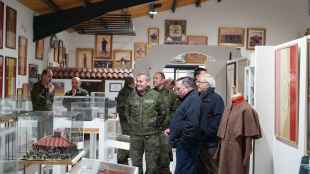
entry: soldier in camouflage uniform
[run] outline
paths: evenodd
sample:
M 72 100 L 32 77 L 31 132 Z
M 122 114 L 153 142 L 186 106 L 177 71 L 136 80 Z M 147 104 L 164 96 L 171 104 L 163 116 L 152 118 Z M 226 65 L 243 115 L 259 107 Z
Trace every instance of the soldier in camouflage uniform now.
M 168 89 L 165 85 L 166 81 L 165 79 L 165 75 L 161 72 L 156 72 L 153 77 L 153 81 L 154 89 L 159 92 L 162 97 L 165 100 L 162 102 L 166 103 L 166 107 L 167 105 L 169 109 L 169 112 L 160 127 L 162 133 L 160 139 L 160 149 L 159 166 L 159 170 L 161 174 L 170 174 L 170 157 L 172 157 L 172 150 L 168 142 L 168 137 L 162 132 L 169 127 L 169 124 L 173 114 L 176 109 L 177 101 L 177 97 L 173 92 L 173 91 Z
M 120 123 L 122 131 L 122 134 L 127 135 L 129 135 L 128 120 L 127 122 L 128 113 L 125 113 L 126 102 L 130 93 L 134 90 L 134 78 L 132 77 L 127 77 L 125 80 L 124 86 L 120 91 L 117 98 L 116 97 L 117 103 L 117 112 L 119 116 Z M 117 157 L 118 163 L 123 164 L 128 164 L 129 152 L 126 150 L 119 149 L 118 152 Z
M 147 75 L 142 73 L 137 75 L 136 80 L 136 89 L 129 96 L 126 106 L 127 106 L 125 112 L 128 113 L 128 120 L 130 136 L 130 157 L 131 157 L 133 166 L 139 167 L 139 173 L 142 174 L 142 160 L 143 154 L 145 151 L 146 169 L 146 174 L 159 174 L 158 166 L 158 162 L 160 150 L 160 126 L 168 111 L 166 106 L 158 92 L 150 88 L 149 84 L 150 80 Z

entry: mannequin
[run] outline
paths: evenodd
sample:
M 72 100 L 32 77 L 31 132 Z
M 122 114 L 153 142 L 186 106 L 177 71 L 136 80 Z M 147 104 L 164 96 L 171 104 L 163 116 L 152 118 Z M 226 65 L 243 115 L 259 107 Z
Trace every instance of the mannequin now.
M 249 162 L 250 156 L 252 152 L 252 140 L 261 137 L 261 132 L 257 113 L 245 100 L 244 96 L 235 88 L 234 94 L 231 99 L 231 103 L 227 107 L 225 110 L 219 127 L 218 136 L 220 140 L 219 145 L 217 156 L 219 164 L 219 169 L 218 174 L 249 174 Z

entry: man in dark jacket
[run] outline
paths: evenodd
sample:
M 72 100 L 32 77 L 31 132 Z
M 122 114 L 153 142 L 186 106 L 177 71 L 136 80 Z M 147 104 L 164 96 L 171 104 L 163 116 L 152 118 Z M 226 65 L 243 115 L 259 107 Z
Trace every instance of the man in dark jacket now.
M 160 94 L 156 91 L 150 88 L 150 78 L 145 74 L 144 73 L 136 75 L 136 88 L 129 96 L 127 101 L 125 105 L 126 106 L 125 113 L 128 113 L 128 121 L 130 137 L 130 157 L 131 157 L 133 166 L 139 167 L 139 173 L 142 174 L 143 173 L 142 166 L 142 160 L 143 154 L 145 151 L 146 169 L 146 174 L 158 174 L 158 161 L 160 150 L 160 126 L 168 113 L 168 110 L 163 99 L 162 99 Z
M 176 165 L 175 174 L 198 174 L 199 154 L 200 149 L 199 144 L 199 136 L 200 132 L 199 123 L 201 100 L 198 93 L 195 89 L 195 83 L 193 79 L 189 77 L 185 77 L 177 80 L 175 85 L 175 89 L 177 94 L 182 100 L 182 102 L 177 109 L 170 123 L 169 129 L 165 130 L 165 134 L 169 134 L 169 140 L 171 145 L 176 148 Z
M 133 77 L 127 77 L 125 80 L 124 86 L 120 91 L 116 99 L 117 103 L 117 112 L 119 116 L 120 123 L 122 134 L 127 135 L 129 135 L 128 120 L 127 121 L 128 115 L 129 114 L 125 112 L 126 104 L 128 98 L 130 94 L 130 93 L 134 91 L 134 86 L 135 86 Z M 117 158 L 119 164 L 128 164 L 129 152 L 126 150 L 118 149 Z
M 216 87 L 214 78 L 209 74 L 205 73 L 203 74 L 199 74 L 197 77 L 196 83 L 198 91 L 199 91 L 202 102 L 201 110 L 200 127 L 202 130 L 202 134 L 201 138 L 202 142 L 200 158 L 201 162 L 200 170 L 199 168 L 200 173 L 205 174 L 217 174 L 217 165 L 215 161 L 212 157 L 213 157 L 216 151 L 218 144 L 218 140 L 217 135 L 218 129 L 224 109 L 224 102 L 221 96 L 215 92 L 215 87 Z

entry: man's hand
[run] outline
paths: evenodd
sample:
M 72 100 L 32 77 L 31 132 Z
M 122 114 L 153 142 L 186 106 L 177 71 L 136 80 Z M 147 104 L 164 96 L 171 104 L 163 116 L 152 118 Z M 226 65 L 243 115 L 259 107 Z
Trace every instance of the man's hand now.
M 168 129 L 164 130 L 164 134 L 167 136 L 169 136 L 170 132 L 170 131 L 169 127 Z
M 48 85 L 49 93 L 54 93 L 55 87 L 52 83 L 49 83 Z
M 76 89 L 72 89 L 72 96 L 76 96 L 77 90 Z

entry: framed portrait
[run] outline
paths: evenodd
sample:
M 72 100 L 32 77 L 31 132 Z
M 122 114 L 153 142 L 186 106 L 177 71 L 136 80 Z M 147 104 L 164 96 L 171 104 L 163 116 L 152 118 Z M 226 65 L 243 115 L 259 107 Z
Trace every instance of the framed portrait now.
M 187 36 L 187 44 L 190 45 L 208 45 L 208 37 L 206 36 L 188 35 L 190 36 Z
M 160 35 L 159 30 L 160 32 L 159 28 L 149 28 L 147 29 L 148 39 L 148 46 L 150 47 L 154 46 L 158 46 L 159 44 L 159 33 Z
M 95 40 L 95 56 L 93 56 L 97 59 L 101 59 L 99 58 L 106 59 L 111 59 L 112 57 L 112 35 L 96 35 Z
M 4 18 L 4 3 L 2 2 L 0 2 L 0 49 L 4 48 L 3 47 L 3 32 Z
M 113 68 L 128 69 L 132 69 L 132 63 L 133 65 L 132 58 L 132 51 L 130 50 L 114 50 L 113 53 Z
M 76 51 L 76 66 L 74 67 L 83 68 L 92 68 L 93 60 L 93 49 L 91 48 L 77 48 Z
M 17 14 L 16 10 L 8 6 L 6 6 L 6 46 L 7 48 L 16 49 L 16 36 Z
M 16 58 L 10 57 L 6 57 L 5 60 L 5 76 L 4 74 L 5 80 L 5 97 L 15 97 L 16 95 Z
M 226 64 L 226 102 L 228 102 L 231 98 L 233 94 L 234 89 L 236 86 L 236 77 L 237 73 L 236 71 L 237 65 L 236 67 L 236 62 L 230 62 Z
M 276 138 L 281 141 L 287 144 L 297 148 L 298 142 L 298 125 L 299 89 L 299 63 L 298 48 L 298 44 L 297 44 L 286 47 L 280 48 L 275 51 L 275 130 Z
M 165 44 L 185 44 L 187 43 L 186 30 L 186 20 L 165 20 Z
M 218 44 L 219 46 L 230 47 L 242 47 L 244 46 L 245 34 L 245 30 L 244 28 L 226 27 L 220 27 L 218 31 Z
M 35 42 L 35 58 L 41 60 L 43 60 L 44 54 L 44 39 L 42 39 Z
M 38 65 L 33 64 L 29 64 L 29 78 L 36 78 L 37 80 L 38 76 Z
M 135 42 L 134 45 L 134 53 L 135 59 L 140 59 L 146 56 L 147 52 L 147 44 L 143 42 Z
M 247 41 L 246 48 L 249 50 L 254 50 L 255 48 L 255 46 L 261 46 L 266 44 L 266 29 L 264 28 L 247 28 Z
M 95 59 L 93 62 L 93 67 L 96 68 L 112 68 L 112 60 L 110 59 Z
M 122 88 L 123 87 L 122 83 L 109 83 L 109 92 L 119 92 Z
M 18 45 L 18 75 L 27 75 L 27 65 L 28 67 L 27 60 L 27 52 L 28 40 L 27 38 L 23 36 L 19 36 Z

